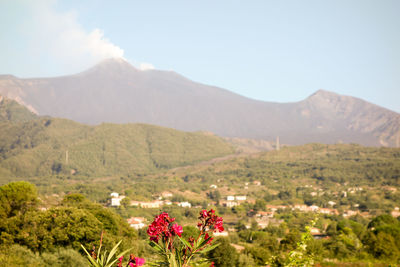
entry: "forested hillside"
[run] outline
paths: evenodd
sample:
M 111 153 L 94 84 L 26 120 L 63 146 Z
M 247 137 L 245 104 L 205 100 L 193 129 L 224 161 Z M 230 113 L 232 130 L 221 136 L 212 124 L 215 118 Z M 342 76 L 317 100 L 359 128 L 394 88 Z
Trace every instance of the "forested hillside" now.
M 37 116 L 25 107 L 19 104 L 15 101 L 7 98 L 5 98 L 0 95 L 0 122 L 4 121 L 17 122 L 24 122 L 37 118 Z
M 0 123 L 0 179 L 9 179 L 19 177 L 36 177 L 58 175 L 82 176 L 87 177 L 115 175 L 124 175 L 138 173 L 149 173 L 189 164 L 233 153 L 233 147 L 217 136 L 200 132 L 194 133 L 183 132 L 167 128 L 142 124 L 102 124 L 98 126 L 89 126 L 77 123 L 69 120 L 45 117 L 37 117 L 11 100 L 5 105 L 0 105 L 0 114 L 2 119 Z

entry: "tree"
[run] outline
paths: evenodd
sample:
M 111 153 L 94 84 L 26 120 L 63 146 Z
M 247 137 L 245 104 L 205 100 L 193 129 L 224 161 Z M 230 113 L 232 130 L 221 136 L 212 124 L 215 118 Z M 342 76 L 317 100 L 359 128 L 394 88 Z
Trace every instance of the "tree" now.
M 211 191 L 208 193 L 207 194 L 209 198 L 217 202 L 218 203 L 221 198 L 221 195 L 219 191 L 217 190 L 213 191 Z
M 388 214 L 384 214 L 376 217 L 368 224 L 368 229 L 370 229 L 380 227 L 386 225 L 399 225 L 399 223 L 395 218 Z
M 260 199 L 258 199 L 254 205 L 254 209 L 256 212 L 259 211 L 264 211 L 266 207 L 266 202 L 264 200 Z
M 256 265 L 256 264 L 251 254 L 240 254 L 238 262 L 238 266 L 243 267 L 252 267 Z
M 391 260 L 395 260 L 399 258 L 400 257 L 400 253 L 396 246 L 394 238 L 390 235 L 386 233 L 382 232 L 380 232 L 376 235 L 372 233 L 369 233 L 368 237 L 364 241 L 366 245 L 369 249 L 369 252 L 372 253 L 374 257 L 382 259 Z
M 301 238 L 301 236 L 300 232 L 296 229 L 290 229 L 290 232 L 281 240 L 280 245 L 282 250 L 286 251 L 295 249 L 297 245 Z
M 9 218 L 15 216 L 19 214 L 23 214 L 28 211 L 36 207 L 38 203 L 37 191 L 35 186 L 27 182 L 21 181 L 17 182 L 12 182 L 8 184 L 4 185 L 0 187 L 0 218 Z
M 68 206 L 76 206 L 76 205 L 84 203 L 86 200 L 86 198 L 81 194 L 77 193 L 73 193 L 65 196 L 62 202 L 63 205 Z
M 15 217 L 9 222 L 8 231 L 14 238 L 14 242 L 27 247 L 34 251 L 42 252 L 59 246 L 64 247 L 72 246 L 74 248 L 80 248 L 80 244 L 93 244 L 98 238 L 101 232 L 103 225 L 97 218 L 87 211 L 71 207 L 62 207 L 60 208 L 55 208 L 42 212 L 31 212 L 27 213 L 23 216 Z
M 130 206 L 131 200 L 129 197 L 126 197 L 122 199 L 121 202 L 122 207 L 127 208 Z
M 229 240 L 225 238 L 221 238 L 216 241 L 217 244 L 220 244 L 216 248 L 208 253 L 208 258 L 214 263 L 216 267 L 229 267 L 236 266 L 236 265 L 238 261 L 239 255 L 235 248 L 231 246 Z

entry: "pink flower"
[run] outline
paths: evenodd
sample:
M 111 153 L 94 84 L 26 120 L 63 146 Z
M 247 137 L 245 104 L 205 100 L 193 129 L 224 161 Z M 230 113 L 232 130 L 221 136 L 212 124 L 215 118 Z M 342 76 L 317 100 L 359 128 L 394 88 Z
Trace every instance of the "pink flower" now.
M 157 216 L 156 216 L 154 220 L 151 225 L 148 226 L 147 232 L 150 237 L 150 241 L 158 242 L 159 238 L 162 237 L 168 237 L 172 235 L 169 228 L 170 224 L 176 219 L 174 218 L 170 218 L 168 214 L 164 212 Z
M 143 258 L 135 257 L 136 266 L 140 266 L 144 265 L 145 261 L 145 259 Z
M 207 210 L 202 210 L 200 213 L 200 218 L 206 218 L 208 215 Z
M 154 220 L 151 225 L 148 226 L 147 232 L 149 236 L 151 241 L 158 243 L 159 239 L 161 238 L 164 240 L 168 239 L 176 235 L 181 236 L 183 232 L 182 226 L 180 226 L 177 224 L 172 224 L 175 220 L 175 218 L 170 218 L 168 214 L 164 212 L 157 216 L 156 216 Z
M 119 261 L 117 265 L 117 267 L 122 267 L 122 261 L 124 257 L 122 256 L 117 260 Z
M 172 226 L 172 230 L 173 234 L 178 235 L 180 238 L 183 232 L 183 230 L 182 226 L 178 225 L 179 224 L 175 224 Z
M 203 210 L 200 212 L 200 216 L 199 218 L 201 222 L 199 222 L 198 227 L 200 230 L 204 232 L 209 231 L 216 231 L 223 232 L 224 230 L 222 217 L 218 217 L 213 209 L 208 210 L 210 211 Z
M 223 232 L 224 230 L 223 224 L 223 220 L 222 217 L 217 217 L 215 221 L 214 228 L 218 230 L 220 231 L 218 232 Z

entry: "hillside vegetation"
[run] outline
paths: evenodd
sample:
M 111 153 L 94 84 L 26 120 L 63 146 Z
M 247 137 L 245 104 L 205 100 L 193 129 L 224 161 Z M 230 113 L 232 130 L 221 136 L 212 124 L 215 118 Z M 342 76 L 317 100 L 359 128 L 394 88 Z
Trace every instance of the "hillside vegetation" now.
M 267 261 L 273 266 L 283 266 L 291 252 L 295 251 L 303 237 L 305 226 L 315 219 L 315 226 L 322 239 L 310 237 L 305 244 L 303 254 L 312 258 L 323 266 L 347 266 L 374 264 L 383 266 L 400 263 L 400 218 L 399 214 L 400 192 L 400 148 L 377 148 L 339 144 L 334 145 L 312 144 L 281 148 L 281 150 L 252 154 L 233 154 L 233 148 L 224 140 L 207 133 L 187 133 L 150 125 L 138 124 L 87 126 L 67 120 L 33 116 L 11 103 L 8 107 L 3 106 L 3 118 L 0 122 L 0 200 L 0 261 L 12 266 L 24 265 L 24 259 L 29 258 L 32 265 L 47 266 L 61 265 L 82 267 L 84 260 L 79 251 L 81 242 L 89 249 L 93 244 L 98 245 L 100 233 L 105 229 L 105 246 L 109 248 L 122 239 L 124 248 L 133 247 L 133 252 L 150 260 L 154 257 L 147 243 L 146 227 L 138 231 L 130 228 L 124 220 L 133 216 L 144 217 L 146 225 L 161 211 L 167 212 L 184 226 L 184 234 L 188 235 L 196 230 L 189 227 L 197 220 L 200 209 L 212 207 L 223 217 L 229 235 L 224 239 L 215 239 L 221 244 L 214 252 L 206 255 L 219 266 L 265 266 Z M 132 205 L 133 201 L 153 201 L 166 192 L 171 192 L 170 204 L 157 208 L 145 208 Z M 124 196 L 119 207 L 109 207 L 111 191 Z M 227 205 L 228 196 L 243 196 L 246 200 L 236 201 L 232 207 Z M 247 142 L 239 141 L 239 150 L 249 152 Z M 182 201 L 191 202 L 191 208 L 177 206 Z M 19 110 L 19 119 L 13 119 L 13 107 Z M 318 207 L 320 213 L 300 208 Z M 35 185 L 15 180 L 27 180 Z M 272 208 L 278 205 L 279 209 L 273 212 Z M 234 244 L 238 252 L 230 244 Z
M 229 160 L 206 166 L 195 166 L 167 173 L 165 176 L 169 177 L 171 183 L 176 182 L 178 188 L 184 190 L 198 188 L 203 188 L 204 192 L 199 193 L 205 197 L 212 183 L 219 187 L 215 190 L 222 197 L 229 195 L 246 195 L 254 199 L 264 199 L 267 203 L 282 204 L 298 204 L 317 205 L 321 207 L 331 207 L 327 202 L 332 201 L 336 203 L 335 207 L 347 208 L 355 206 L 362 210 L 389 210 L 400 204 L 400 149 L 392 148 L 378 148 L 364 147 L 357 145 L 331 145 L 309 144 L 295 147 L 285 147 L 279 151 L 272 151 Z
M 15 122 L 25 122 L 37 118 L 37 116 L 31 112 L 25 107 L 19 104 L 15 101 L 10 99 L 5 98 L 0 95 L 0 122 L 6 121 Z
M 66 119 L 46 118 L 41 117 L 25 122 L 18 122 L 26 117 L 20 116 L 22 118 L 14 121 L 6 120 L 0 121 L 0 179 L 23 177 L 36 177 L 58 175 L 66 175 L 90 177 L 116 175 L 124 175 L 138 173 L 151 173 L 197 162 L 233 153 L 233 148 L 227 142 L 216 136 L 199 132 L 195 133 L 182 132 L 162 127 L 140 124 L 103 124 L 96 126 L 83 125 Z

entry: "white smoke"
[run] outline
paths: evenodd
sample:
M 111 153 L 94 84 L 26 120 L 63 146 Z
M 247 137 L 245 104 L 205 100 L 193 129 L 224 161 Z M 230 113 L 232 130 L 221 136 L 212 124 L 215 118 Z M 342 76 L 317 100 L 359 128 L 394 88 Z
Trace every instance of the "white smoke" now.
M 34 1 L 31 8 L 33 21 L 31 25 L 26 25 L 27 29 L 31 31 L 30 46 L 34 53 L 41 53 L 46 52 L 47 56 L 51 57 L 70 69 L 82 70 L 104 59 L 112 57 L 123 57 L 125 51 L 104 37 L 104 32 L 100 29 L 96 28 L 88 33 L 78 22 L 78 17 L 75 11 L 65 12 L 60 12 L 55 9 L 55 0 L 47 0 L 45 1 Z

